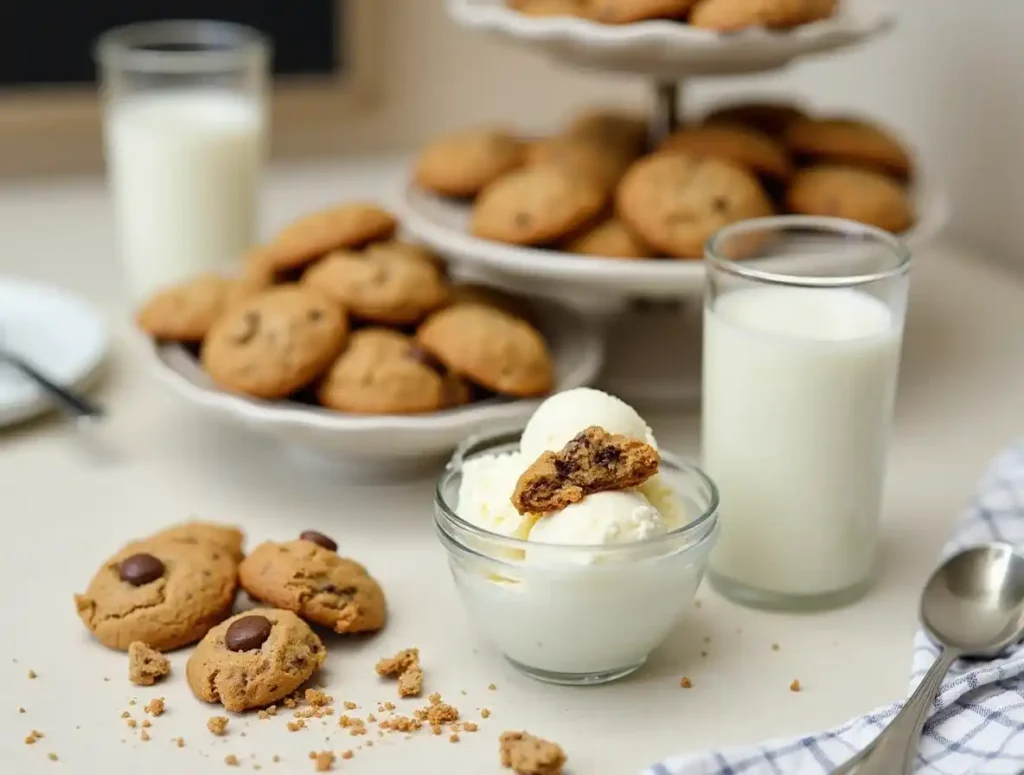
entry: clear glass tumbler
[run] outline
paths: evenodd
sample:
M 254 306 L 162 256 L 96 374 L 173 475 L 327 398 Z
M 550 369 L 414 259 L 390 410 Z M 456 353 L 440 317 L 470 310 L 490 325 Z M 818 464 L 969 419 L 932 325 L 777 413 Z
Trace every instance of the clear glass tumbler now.
M 98 39 L 96 50 L 104 115 L 105 153 L 114 208 L 117 248 L 133 301 L 144 298 L 156 290 L 201 272 L 220 269 L 238 258 L 256 242 L 258 192 L 267 131 L 266 97 L 270 46 L 262 34 L 248 27 L 222 22 L 197 20 L 144 23 L 113 29 Z
M 702 465 L 721 491 L 722 536 L 710 559 L 709 579 L 720 592 L 738 602 L 759 607 L 808 610 L 835 607 L 855 600 L 870 588 L 875 570 L 881 505 L 908 290 L 910 252 L 897 238 L 881 230 L 838 219 L 785 216 L 739 222 L 720 231 L 706 245 L 707 279 L 704 318 L 702 417 Z

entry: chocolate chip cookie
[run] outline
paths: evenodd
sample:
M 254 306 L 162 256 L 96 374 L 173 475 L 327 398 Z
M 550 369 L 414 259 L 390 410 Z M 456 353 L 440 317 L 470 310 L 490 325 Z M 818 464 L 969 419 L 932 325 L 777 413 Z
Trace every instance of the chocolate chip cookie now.
M 85 593 L 75 596 L 76 609 L 84 624 L 102 644 L 114 649 L 127 650 L 132 642 L 138 641 L 156 650 L 167 651 L 198 641 L 207 631 L 230 613 L 237 584 L 237 567 L 233 558 L 225 551 L 211 544 L 191 544 L 168 539 L 154 538 L 131 543 L 105 562 L 92 579 Z
M 756 26 L 783 29 L 790 28 L 830 18 L 836 11 L 838 0 L 698 0 L 691 11 L 689 22 L 695 27 L 709 29 L 721 32 L 732 32 Z
M 324 644 L 305 622 L 290 611 L 267 608 L 258 608 L 238 614 L 210 630 L 191 655 L 186 666 L 186 675 L 190 687 L 197 698 L 210 703 L 219 703 L 229 711 L 240 712 L 270 705 L 295 691 L 319 669 L 327 655 Z
M 750 127 L 774 137 L 782 134 L 793 123 L 806 118 L 806 114 L 801 107 L 782 98 L 770 99 L 749 100 L 720 106 L 707 113 L 703 120 L 705 124 L 723 123 Z
M 787 206 L 795 214 L 840 217 L 871 225 L 895 233 L 906 231 L 914 222 L 913 204 L 906 190 L 898 183 L 889 177 L 873 171 L 849 167 L 822 165 L 800 171 L 791 182 L 786 194 Z
M 635 234 L 619 218 L 611 217 L 578 235 L 565 243 L 565 250 L 571 253 L 600 257 L 639 259 L 655 257 L 656 251 Z
M 434 262 L 412 254 L 408 249 L 379 245 L 362 253 L 339 251 L 330 254 L 314 264 L 303 274 L 302 285 L 316 289 L 326 296 L 340 303 L 353 317 L 375 323 L 395 325 L 410 325 L 418 323 L 430 312 L 444 304 L 447 297 L 447 282 Z
M 420 153 L 415 163 L 414 178 L 416 185 L 444 196 L 459 197 L 472 197 L 496 179 L 522 165 L 524 145 L 520 140 L 504 130 L 491 127 L 482 127 L 455 132 L 441 137 L 426 146 Z
M 201 342 L 212 326 L 231 304 L 259 292 L 265 286 L 257 282 L 256 278 L 232 279 L 212 273 L 207 273 L 156 293 L 137 311 L 136 322 L 143 331 L 158 340 L 191 343 Z
M 902 179 L 908 178 L 912 171 L 912 160 L 909 152 L 898 139 L 887 130 L 862 120 L 842 118 L 828 119 L 808 119 L 793 123 L 785 132 L 784 140 L 794 155 L 816 162 L 834 163 L 871 168 Z
M 239 569 L 240 584 L 253 598 L 296 613 L 305 619 L 328 627 L 339 633 L 374 631 L 383 627 L 386 617 L 386 605 L 383 591 L 362 565 L 337 554 L 337 545 L 329 537 L 308 530 L 301 539 L 279 543 L 266 542 L 258 546 L 245 558 Z
M 283 285 L 274 287 L 233 307 L 216 322 L 203 342 L 201 357 L 203 366 L 213 381 L 221 387 L 265 399 L 284 398 L 310 383 L 332 363 L 343 348 L 348 334 L 348 323 L 344 312 L 337 303 L 309 286 Z
M 599 22 L 610 24 L 624 24 L 659 18 L 676 19 L 684 18 L 696 0 L 592 0 L 593 16 Z
M 540 396 L 550 392 L 553 384 L 552 358 L 542 335 L 529 323 L 494 307 L 476 303 L 463 303 L 454 305 L 434 314 L 425 321 L 416 334 L 416 341 L 450 371 L 494 392 L 520 397 Z
M 657 450 L 644 442 L 617 434 L 611 434 L 597 426 L 591 426 L 572 439 L 558 452 L 545 452 L 520 476 L 511 501 L 520 514 L 554 512 L 580 501 L 586 496 L 603 491 L 620 490 L 639 486 L 658 472 L 660 460 Z
M 643 158 L 627 172 L 616 192 L 616 211 L 627 226 L 658 251 L 679 258 L 701 258 L 705 241 L 722 227 L 737 221 L 772 214 L 772 205 L 764 189 L 751 172 L 720 159 L 695 156 L 680 152 L 664 152 Z
M 391 213 L 372 203 L 366 202 L 354 202 L 322 210 L 298 219 L 280 231 L 272 242 L 265 247 L 266 253 L 264 260 L 277 270 L 285 270 L 304 266 L 310 262 L 334 250 L 358 248 L 368 243 L 391 238 L 397 226 L 397 220 Z
M 599 140 L 568 135 L 552 137 L 532 143 L 527 150 L 527 165 L 545 164 L 556 166 L 574 177 L 590 179 L 603 190 L 610 191 L 618 183 L 635 156 Z
M 557 165 L 537 164 L 505 175 L 484 189 L 476 201 L 472 215 L 471 230 L 474 235 L 486 239 L 521 245 L 536 245 L 551 242 L 578 230 L 598 215 L 607 201 L 607 191 L 590 177 L 576 175 Z
M 737 124 L 727 124 L 723 122 L 682 128 L 668 136 L 661 144 L 659 151 L 682 151 L 695 156 L 719 158 L 750 170 L 760 176 L 774 180 L 785 181 L 792 175 L 793 165 L 788 153 L 781 143 L 756 129 Z
M 416 346 L 412 338 L 393 330 L 373 327 L 358 330 L 352 335 L 348 346 L 327 373 L 318 390 L 319 400 L 324 406 L 344 412 L 379 414 L 408 414 L 434 411 L 465 403 L 469 396 L 468 386 Z
M 244 534 L 237 527 L 215 523 L 198 521 L 193 521 L 170 527 L 151 536 L 151 540 L 158 540 L 165 539 L 193 545 L 207 543 L 222 549 L 236 562 L 240 562 L 243 556 Z

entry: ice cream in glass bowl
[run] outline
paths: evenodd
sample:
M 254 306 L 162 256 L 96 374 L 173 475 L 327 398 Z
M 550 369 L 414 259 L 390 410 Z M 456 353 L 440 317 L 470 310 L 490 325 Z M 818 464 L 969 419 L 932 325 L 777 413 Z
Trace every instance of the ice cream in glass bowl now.
M 718 535 L 718 494 L 714 484 L 700 469 L 659 448 L 651 430 L 636 411 L 620 400 L 597 390 L 582 388 L 554 395 L 539 407 L 522 433 L 470 439 L 457 450 L 438 482 L 435 498 L 435 518 L 439 539 L 448 552 L 453 577 L 473 624 L 517 669 L 541 681 L 573 685 L 605 683 L 625 676 L 640 668 L 687 613 L 703 577 L 709 553 Z

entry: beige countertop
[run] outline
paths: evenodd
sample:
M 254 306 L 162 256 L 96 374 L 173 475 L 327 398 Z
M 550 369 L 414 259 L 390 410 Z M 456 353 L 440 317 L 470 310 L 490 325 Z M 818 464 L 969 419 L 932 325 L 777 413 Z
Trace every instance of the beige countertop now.
M 548 687 L 519 676 L 471 632 L 432 531 L 430 478 L 386 485 L 347 480 L 334 471 L 298 467 L 272 446 L 236 429 L 212 423 L 161 389 L 137 354 L 117 279 L 108 199 L 96 181 L 0 188 L 0 272 L 50 282 L 79 293 L 103 308 L 113 336 L 110 370 L 100 395 L 112 412 L 102 434 L 114 457 L 96 458 L 83 449 L 67 426 L 52 418 L 0 433 L 0 505 L 5 531 L 0 568 L 0 601 L 6 624 L 0 646 L 0 756 L 14 772 L 154 772 L 222 772 L 227 753 L 272 773 L 275 753 L 289 772 L 311 770 L 309 750 L 353 748 L 370 739 L 377 743 L 336 768 L 346 772 L 498 773 L 496 735 L 522 727 L 564 744 L 574 773 L 632 773 L 664 755 L 815 730 L 901 696 L 907 684 L 917 591 L 990 455 L 1021 431 L 1024 388 L 1024 283 L 991 267 L 972 251 L 936 247 L 921 251 L 916 260 L 885 512 L 883 567 L 875 590 L 854 607 L 820 615 L 783 615 L 742 610 L 702 588 L 701 605 L 637 675 L 616 685 L 590 689 Z M 204 721 L 219 709 L 197 703 L 182 678 L 186 653 L 173 654 L 174 678 L 154 689 L 135 689 L 126 680 L 126 658 L 92 643 L 74 615 L 71 594 L 82 589 L 98 563 L 124 540 L 194 514 L 244 525 L 251 542 L 317 528 L 332 535 L 384 583 L 393 616 L 384 632 L 371 639 L 331 640 L 326 679 L 331 695 L 360 704 L 364 715 L 396 693 L 371 675 L 376 657 L 413 644 L 422 648 L 429 691 L 439 691 L 481 727 L 457 744 L 421 732 L 411 740 L 348 737 L 334 722 L 290 734 L 284 719 L 234 719 L 225 738 L 210 736 Z M 265 199 L 268 230 L 301 211 L 334 199 L 394 192 L 401 168 L 388 159 L 273 171 Z M 686 453 L 696 451 L 698 423 L 693 412 L 647 412 L 662 445 Z M 131 697 L 166 696 L 169 711 L 154 721 L 146 743 L 119 718 Z M 32 728 L 46 735 L 33 746 L 22 741 Z M 787 689 L 795 677 L 805 689 L 796 695 Z M 684 674 L 694 682 L 690 691 L 678 688 Z M 180 735 L 187 743 L 180 750 L 170 740 Z

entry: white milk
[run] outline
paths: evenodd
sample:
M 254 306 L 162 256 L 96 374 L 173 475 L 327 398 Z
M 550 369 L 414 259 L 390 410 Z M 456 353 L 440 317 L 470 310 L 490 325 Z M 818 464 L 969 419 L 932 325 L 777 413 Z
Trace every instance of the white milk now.
M 869 577 L 875 560 L 877 531 L 902 332 L 901 324 L 882 302 L 860 291 L 765 287 L 726 293 L 705 313 L 702 441 L 704 468 L 721 490 L 722 535 L 710 561 L 714 574 L 761 590 L 789 595 L 822 595 L 850 588 Z
M 106 118 L 106 154 L 114 202 L 118 247 L 132 297 L 137 300 L 166 285 L 235 260 L 255 242 L 256 211 L 259 176 L 263 154 L 264 114 L 261 102 L 225 91 L 195 89 L 131 97 L 110 105 Z

